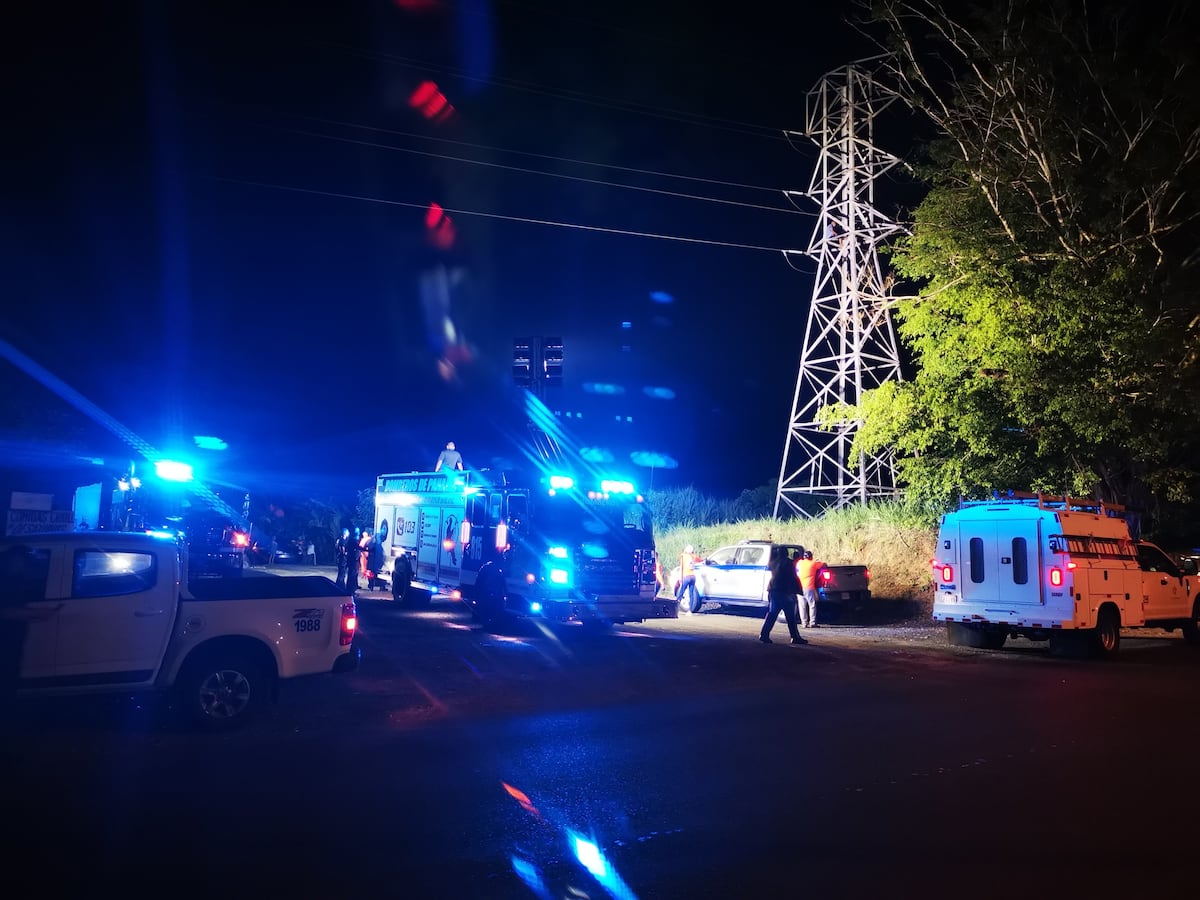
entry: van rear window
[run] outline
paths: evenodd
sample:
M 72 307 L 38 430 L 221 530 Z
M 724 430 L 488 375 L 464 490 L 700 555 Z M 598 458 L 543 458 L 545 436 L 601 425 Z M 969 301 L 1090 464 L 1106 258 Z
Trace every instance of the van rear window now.
M 971 579 L 973 583 L 982 583 L 985 579 L 984 552 L 984 541 L 980 538 L 971 538 L 969 544 Z
M 1022 537 L 1015 537 L 1012 542 L 1012 573 L 1014 583 L 1020 585 L 1027 584 L 1029 580 L 1028 563 L 1028 552 L 1026 539 Z

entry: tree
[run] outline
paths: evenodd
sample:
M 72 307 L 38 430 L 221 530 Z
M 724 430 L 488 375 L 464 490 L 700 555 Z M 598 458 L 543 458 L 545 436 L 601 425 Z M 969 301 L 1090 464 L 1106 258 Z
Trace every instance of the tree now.
M 913 353 L 917 373 L 911 382 L 887 385 L 862 399 L 858 440 L 864 449 L 897 448 L 905 486 L 919 496 L 941 496 L 1008 486 L 1092 492 L 1151 511 L 1156 503 L 1190 501 L 1196 496 L 1200 386 L 1200 235 L 1196 189 L 1200 180 L 1200 81 L 1194 39 L 1197 14 L 1184 4 L 1158 9 L 1156 18 L 1132 16 L 1126 4 L 1091 4 L 1076 0 L 1018 0 L 951 16 L 939 2 L 884 0 L 872 6 L 871 21 L 883 27 L 891 77 L 899 93 L 937 132 L 915 169 L 930 186 L 892 258 L 898 273 L 921 287 L 895 306 L 898 334 Z

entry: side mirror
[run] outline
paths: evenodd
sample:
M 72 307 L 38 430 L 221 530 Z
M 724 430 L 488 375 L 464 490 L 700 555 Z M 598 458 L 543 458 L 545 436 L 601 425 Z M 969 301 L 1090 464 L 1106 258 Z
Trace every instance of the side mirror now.
M 1194 576 L 1198 574 L 1198 565 L 1196 557 L 1190 557 L 1182 560 L 1181 567 L 1185 575 Z

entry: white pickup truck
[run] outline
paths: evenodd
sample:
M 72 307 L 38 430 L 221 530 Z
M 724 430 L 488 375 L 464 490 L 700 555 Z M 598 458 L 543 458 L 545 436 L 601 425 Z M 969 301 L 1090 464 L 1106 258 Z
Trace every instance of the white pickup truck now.
M 169 694 L 174 708 L 204 728 L 221 729 L 245 722 L 277 696 L 278 682 L 293 677 L 350 670 L 358 666 L 359 652 L 353 642 L 358 622 L 353 598 L 322 576 L 187 580 L 187 550 L 170 535 L 95 531 L 14 536 L 0 541 L 0 623 L 4 672 L 20 695 L 153 691 Z

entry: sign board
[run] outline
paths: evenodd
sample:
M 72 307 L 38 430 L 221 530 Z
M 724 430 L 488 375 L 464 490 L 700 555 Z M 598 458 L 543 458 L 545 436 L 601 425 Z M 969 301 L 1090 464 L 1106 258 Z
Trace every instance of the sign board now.
M 52 507 L 53 494 L 15 491 L 11 493 L 10 508 L 14 510 L 29 510 L 50 511 Z
M 14 508 L 8 510 L 5 534 L 10 536 L 50 531 L 70 531 L 74 529 L 74 514 L 72 510 L 35 510 Z

